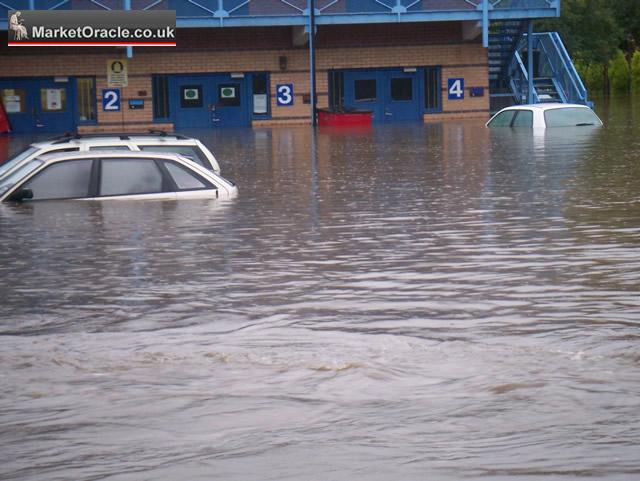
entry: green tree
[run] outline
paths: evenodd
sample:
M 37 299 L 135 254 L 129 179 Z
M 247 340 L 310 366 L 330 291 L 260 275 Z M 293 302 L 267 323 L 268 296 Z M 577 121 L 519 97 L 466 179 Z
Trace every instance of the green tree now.
M 630 70 L 629 65 L 623 52 L 619 50 L 609 64 L 609 75 L 612 91 L 616 93 L 628 93 L 630 85 Z
M 617 22 L 624 33 L 623 44 L 621 46 L 627 54 L 628 59 L 630 61 L 636 49 L 640 48 L 640 1 L 636 0 L 616 0 L 614 12 Z
M 640 94 L 640 50 L 636 50 L 633 55 L 632 59 L 631 68 L 631 81 L 632 91 L 637 94 Z
M 571 52 L 575 52 L 576 57 L 588 64 L 596 63 L 607 64 L 615 55 L 625 34 L 617 23 L 610 0 L 564 0 L 562 14 L 560 20 L 560 31 Z

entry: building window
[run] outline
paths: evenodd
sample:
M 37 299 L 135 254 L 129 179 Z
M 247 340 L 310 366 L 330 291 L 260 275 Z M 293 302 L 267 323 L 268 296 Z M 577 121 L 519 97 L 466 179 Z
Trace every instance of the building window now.
M 180 86 L 180 104 L 181 108 L 200 108 L 203 106 L 202 87 L 201 85 L 189 85 L 185 86 Z
M 424 72 L 425 78 L 425 111 L 430 112 L 441 112 L 441 67 L 426 67 Z
M 238 83 L 229 83 L 227 84 L 220 84 L 218 87 L 218 105 L 224 107 L 237 107 L 241 105 L 240 84 Z
M 41 112 L 61 112 L 66 110 L 66 88 L 40 88 L 41 106 Z
M 329 105 L 332 110 L 342 110 L 344 103 L 344 73 L 341 71 L 329 71 Z
M 362 80 L 354 80 L 354 100 L 358 102 L 372 102 L 376 100 L 377 96 L 376 92 L 377 86 L 375 79 L 366 79 Z
M 154 119 L 166 119 L 170 117 L 169 90 L 169 77 L 166 75 L 158 75 L 153 78 L 152 92 L 153 100 L 153 111 Z
M 96 99 L 95 78 L 91 77 L 81 77 L 77 79 L 77 96 L 78 120 L 81 122 L 96 122 Z
M 254 73 L 252 76 L 253 115 L 268 115 L 269 99 L 269 82 L 267 73 Z
M 391 78 L 391 97 L 393 101 L 411 101 L 413 98 L 413 78 Z
M 12 88 L 8 89 L 0 89 L 1 99 L 6 112 L 7 114 L 16 113 L 24 113 L 26 110 L 26 89 L 17 89 Z

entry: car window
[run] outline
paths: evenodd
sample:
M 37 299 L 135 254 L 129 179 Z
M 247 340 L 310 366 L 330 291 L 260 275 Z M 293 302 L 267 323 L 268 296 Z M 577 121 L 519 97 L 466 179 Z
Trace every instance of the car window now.
M 28 162 L 1 180 L 0 181 L 0 196 L 2 195 L 14 186 L 18 182 L 20 181 L 29 174 L 38 168 L 43 164 L 43 161 L 35 159 Z
M 90 145 L 89 150 L 94 151 L 130 151 L 131 149 L 127 146 L 121 146 L 123 145 L 115 146 L 110 146 L 106 145 L 104 146 L 91 146 Z
M 22 161 L 28 158 L 37 152 L 38 149 L 34 147 L 29 147 L 29 148 L 16 155 L 1 165 L 0 166 L 0 178 L 7 172 Z
M 512 123 L 511 127 L 516 127 L 533 128 L 533 112 L 529 110 L 519 110 Z
M 516 110 L 508 110 L 502 112 L 498 114 L 489 122 L 488 127 L 508 127 L 510 126 L 514 116 L 516 114 Z
M 164 164 L 177 186 L 181 190 L 191 190 L 204 189 L 208 187 L 200 178 L 183 167 L 165 160 Z
M 33 192 L 32 200 L 60 199 L 71 198 L 80 198 L 88 196 L 92 165 L 92 159 L 83 159 L 65 161 L 53 164 L 45 168 L 22 186 L 22 188 L 29 189 Z
M 103 159 L 100 182 L 100 196 L 128 195 L 163 192 L 163 181 L 161 172 L 153 159 Z
M 197 146 L 179 145 L 139 145 L 140 150 L 145 151 L 160 152 L 177 153 L 181 154 L 209 170 L 213 170 L 208 160 L 202 151 Z
M 545 111 L 545 121 L 547 127 L 564 127 L 573 126 L 596 125 L 601 125 L 601 121 L 593 111 L 590 108 L 570 107 L 568 108 L 564 108 L 552 109 Z

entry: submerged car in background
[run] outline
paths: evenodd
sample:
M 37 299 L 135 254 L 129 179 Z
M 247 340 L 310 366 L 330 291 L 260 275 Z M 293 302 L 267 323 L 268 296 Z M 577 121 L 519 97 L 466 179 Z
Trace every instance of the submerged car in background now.
M 48 140 L 31 144 L 27 149 L 0 165 L 0 179 L 9 174 L 32 159 L 50 153 L 79 152 L 88 152 L 109 150 L 134 151 L 146 151 L 176 153 L 184 155 L 208 170 L 216 173 L 220 173 L 220 167 L 213 153 L 197 139 L 179 134 L 169 134 L 162 131 L 153 131 L 149 133 L 123 134 L 68 134 Z
M 543 103 L 539 104 L 518 105 L 505 108 L 496 113 L 486 124 L 489 128 L 532 128 L 539 129 L 561 127 L 602 126 L 602 122 L 592 109 L 585 105 L 556 103 Z
M 9 202 L 74 199 L 108 200 L 115 199 L 152 199 L 227 198 L 237 196 L 237 188 L 234 183 L 179 154 L 147 152 L 100 151 L 96 152 L 74 152 L 50 154 L 30 159 L 0 179 L 0 201 Z

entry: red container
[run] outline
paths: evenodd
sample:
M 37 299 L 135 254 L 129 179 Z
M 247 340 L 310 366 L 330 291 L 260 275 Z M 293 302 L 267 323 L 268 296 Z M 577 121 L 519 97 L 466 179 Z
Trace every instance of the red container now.
M 318 126 L 356 126 L 360 127 L 365 126 L 370 126 L 372 122 L 372 117 L 373 113 L 370 111 L 355 111 L 343 112 L 327 110 L 318 110 Z

